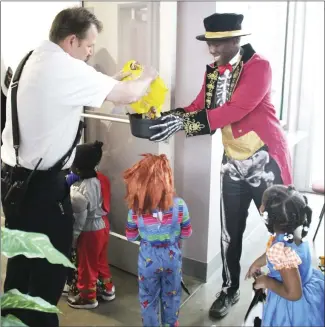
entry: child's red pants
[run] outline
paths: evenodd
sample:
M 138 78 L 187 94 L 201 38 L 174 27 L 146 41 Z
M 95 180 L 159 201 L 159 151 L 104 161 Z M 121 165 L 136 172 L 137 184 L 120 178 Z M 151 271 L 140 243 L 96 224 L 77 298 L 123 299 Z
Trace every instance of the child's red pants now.
M 103 217 L 105 222 L 106 228 L 98 231 L 82 232 L 78 239 L 77 253 L 78 257 L 78 281 L 77 286 L 80 292 L 80 296 L 87 299 L 96 299 L 96 289 L 97 279 L 100 279 L 104 284 L 107 291 L 111 291 L 113 285 L 111 281 L 111 273 L 109 268 L 108 259 L 109 224 L 107 217 Z

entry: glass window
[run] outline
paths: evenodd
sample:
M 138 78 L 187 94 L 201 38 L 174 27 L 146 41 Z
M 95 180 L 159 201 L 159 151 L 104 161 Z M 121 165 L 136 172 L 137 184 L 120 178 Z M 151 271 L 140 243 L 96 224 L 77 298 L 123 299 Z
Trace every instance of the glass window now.
M 102 32 L 98 37 L 98 41 L 95 46 L 94 55 L 88 63 L 98 70 L 110 76 L 112 76 L 121 69 L 126 62 L 130 60 L 135 60 L 144 65 L 150 65 L 158 68 L 159 64 L 159 3 L 151 2 L 85 2 L 87 8 L 96 7 L 94 12 L 99 19 L 104 22 L 105 27 Z M 126 106 L 105 102 L 101 108 L 94 109 L 97 114 L 107 113 L 119 116 L 124 116 L 130 109 Z M 90 108 L 86 108 L 88 114 Z
M 324 181 L 324 3 L 320 2 L 312 2 L 307 4 L 306 17 L 305 48 L 310 49 L 305 51 L 305 58 L 306 66 L 312 62 L 317 62 L 317 73 L 312 73 L 313 78 L 312 85 L 312 91 L 310 95 L 307 94 L 304 96 L 309 98 L 309 106 L 308 110 L 310 115 L 312 115 L 312 120 L 308 131 L 310 135 L 310 140 L 309 147 L 311 155 L 310 157 L 309 174 L 306 185 L 307 190 L 310 190 L 313 182 L 318 181 Z M 303 79 L 305 83 L 310 83 L 310 80 Z M 302 108 L 301 110 L 306 110 L 306 108 Z

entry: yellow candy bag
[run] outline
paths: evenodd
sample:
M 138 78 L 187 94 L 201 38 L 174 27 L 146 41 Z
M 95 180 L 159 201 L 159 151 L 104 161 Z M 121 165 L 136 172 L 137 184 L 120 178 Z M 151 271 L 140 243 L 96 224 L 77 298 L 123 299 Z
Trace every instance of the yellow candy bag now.
M 157 108 L 152 118 L 160 117 L 160 113 L 166 97 L 166 94 L 168 90 L 165 84 L 162 79 L 159 77 L 154 80 L 151 84 L 148 94 L 144 96 L 136 102 L 129 105 L 136 113 L 141 114 L 151 114 L 152 117 L 152 112 L 149 111 L 153 107 Z M 122 80 L 132 80 L 137 77 L 141 75 L 143 68 L 142 66 L 138 64 L 135 60 L 132 60 L 127 62 L 124 66 L 122 70 L 124 72 L 131 72 L 131 75 Z

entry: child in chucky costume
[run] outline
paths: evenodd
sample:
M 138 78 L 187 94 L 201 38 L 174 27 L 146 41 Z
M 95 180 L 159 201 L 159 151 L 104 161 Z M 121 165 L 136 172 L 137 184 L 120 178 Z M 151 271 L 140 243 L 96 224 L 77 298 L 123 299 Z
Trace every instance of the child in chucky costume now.
M 159 308 L 161 311 L 161 325 L 166 326 L 178 326 L 178 317 L 181 300 L 182 256 L 180 246 L 180 240 L 191 236 L 192 230 L 187 205 L 181 198 L 175 196 L 172 173 L 167 157 L 163 155 L 158 155 L 145 154 L 143 159 L 124 172 L 124 179 L 127 189 L 126 199 L 129 209 L 126 230 L 126 237 L 131 241 L 140 240 L 140 246 L 138 263 L 139 296 L 143 326 L 160 326 L 159 319 Z

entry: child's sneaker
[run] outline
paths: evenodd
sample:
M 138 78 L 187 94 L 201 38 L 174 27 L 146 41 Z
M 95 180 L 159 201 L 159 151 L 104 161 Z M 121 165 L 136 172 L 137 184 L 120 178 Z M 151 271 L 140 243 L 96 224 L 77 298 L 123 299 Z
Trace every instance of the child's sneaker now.
M 62 293 L 62 297 L 63 296 L 67 297 L 68 296 L 70 291 L 70 287 L 66 284 L 65 285 Z
M 103 300 L 106 301 L 111 301 L 115 299 L 115 286 L 113 285 L 110 291 L 102 288 L 98 290 L 97 296 Z
M 98 301 L 95 299 L 85 299 L 80 296 L 80 295 L 75 296 L 77 297 L 72 298 L 68 298 L 68 302 L 67 300 L 69 306 L 76 309 L 93 309 L 97 307 L 98 305 Z

